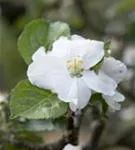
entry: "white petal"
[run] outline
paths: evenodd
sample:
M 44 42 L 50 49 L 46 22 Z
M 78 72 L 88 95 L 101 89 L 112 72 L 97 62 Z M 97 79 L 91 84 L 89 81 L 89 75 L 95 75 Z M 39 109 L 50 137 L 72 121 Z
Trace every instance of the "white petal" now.
M 80 109 L 84 108 L 87 104 L 90 98 L 91 94 L 91 92 L 82 80 L 78 78 L 72 78 L 67 80 L 67 79 L 66 77 L 66 81 L 60 83 L 60 85 L 58 82 L 58 85 L 56 89 L 56 93 L 57 92 L 60 99 L 66 102 L 69 102 L 76 106 L 77 106 L 78 109 Z
M 117 60 L 112 57 L 108 57 L 110 58 L 105 58 L 104 62 L 101 68 L 101 71 L 102 69 L 105 73 L 106 74 L 112 78 L 118 83 L 122 81 L 125 77 L 127 72 L 127 68 L 126 67 L 121 61 Z
M 75 80 L 69 76 L 70 77 L 63 77 L 65 76 L 59 78 L 58 76 L 57 80 L 56 78 L 57 82 L 55 86 L 55 92 L 59 94 L 58 95 L 59 99 L 65 102 L 71 102 L 77 104 L 77 100 L 78 101 L 76 97 L 77 88 L 76 85 L 76 80 Z
M 81 150 L 81 147 L 79 146 L 74 146 L 70 144 L 67 144 L 64 148 L 63 150 Z
M 0 91 L 0 103 L 7 102 L 8 94 L 6 93 L 1 93 Z
M 71 41 L 65 37 L 62 37 L 60 38 L 53 43 L 53 46 L 51 54 L 52 55 L 60 58 L 67 57 L 67 55 L 70 55 L 70 49 Z
M 79 79 L 77 81 L 77 91 L 76 96 L 78 100 L 78 102 L 79 103 L 75 104 L 71 102 L 70 104 L 70 108 L 72 111 L 76 111 L 76 109 L 81 109 L 85 107 L 88 103 L 90 99 L 91 95 L 91 91 L 86 85 L 83 80 Z
M 113 96 L 103 95 L 105 94 L 102 95 L 106 102 L 112 109 L 116 110 L 120 110 L 121 106 L 118 102 L 120 102 L 124 101 L 125 97 L 120 93 L 116 91 L 114 95 Z
M 54 82 L 54 77 L 57 76 L 65 74 L 67 71 L 65 66 L 64 65 L 63 61 L 55 57 L 53 57 L 46 55 L 47 56 L 42 56 L 37 59 L 32 63 L 29 66 L 27 72 L 28 79 L 29 79 L 31 83 L 41 88 L 48 89 L 53 89 L 55 83 Z
M 60 38 L 53 43 L 53 47 L 51 55 L 58 57 L 63 58 L 66 60 L 69 60 L 76 57 L 81 55 L 84 54 L 85 51 L 83 50 L 84 46 L 88 43 L 87 41 L 89 40 L 72 40 L 65 38 L 62 37 Z
M 103 95 L 103 98 L 113 101 L 118 102 L 120 102 L 124 101 L 125 98 L 124 95 L 123 95 L 120 93 L 116 91 L 114 95 L 110 96 L 106 95 Z
M 108 95 L 113 95 L 115 92 L 116 86 L 117 88 L 117 83 L 109 77 L 106 75 L 102 73 L 99 73 L 98 75 L 93 71 L 86 71 L 85 73 L 84 71 L 83 79 L 84 81 L 90 89 L 94 90 L 94 91 Z
M 85 47 L 87 50 L 86 55 L 85 53 L 84 57 L 85 62 L 84 60 L 84 66 L 87 70 L 88 69 L 94 66 L 95 65 L 103 58 L 104 54 L 104 44 L 103 42 L 91 40 L 91 41 L 88 42 L 90 43 L 86 45 L 85 43 L 84 49 Z
M 71 40 L 84 40 L 86 39 L 81 36 L 74 34 L 76 35 L 72 35 L 71 38 Z
M 32 59 L 34 62 L 36 59 L 40 59 L 46 55 L 45 52 L 45 48 L 43 46 L 41 47 L 33 54 Z
M 103 47 L 104 46 L 103 42 L 95 41 L 87 39 L 83 39 L 77 36 L 73 36 L 73 39 L 75 38 L 77 40 L 72 40 L 72 37 L 70 41 L 70 39 L 61 38 L 54 42 L 52 51 L 51 55 L 55 56 L 60 57 L 66 60 L 69 60 L 73 58 L 78 57 L 78 56 L 83 58 L 84 60 L 84 66 L 87 70 L 88 69 L 93 66 L 97 64 L 102 58 L 104 56 L 104 52 Z
M 76 106 L 75 104 L 70 102 L 69 105 L 71 110 L 74 112 L 78 109 L 79 109 L 77 104 Z

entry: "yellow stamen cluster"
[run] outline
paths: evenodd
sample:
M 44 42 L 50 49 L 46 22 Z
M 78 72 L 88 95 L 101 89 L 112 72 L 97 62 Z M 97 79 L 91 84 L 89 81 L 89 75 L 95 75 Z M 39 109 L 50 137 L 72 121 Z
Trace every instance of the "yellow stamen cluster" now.
M 67 63 L 67 67 L 71 76 L 81 77 L 81 73 L 83 72 L 83 59 L 79 57 L 75 58 L 71 60 L 70 59 Z

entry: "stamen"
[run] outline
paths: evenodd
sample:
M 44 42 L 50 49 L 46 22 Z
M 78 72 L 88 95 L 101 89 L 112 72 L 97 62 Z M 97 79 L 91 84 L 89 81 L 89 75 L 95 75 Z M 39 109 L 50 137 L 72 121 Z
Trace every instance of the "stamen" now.
M 82 75 L 81 73 L 82 73 L 84 69 L 83 68 L 83 59 L 79 57 L 78 57 L 76 58 L 75 58 L 71 60 L 70 59 L 67 63 L 67 67 L 69 71 L 70 75 L 74 77 L 74 76 L 79 77 L 83 76 Z

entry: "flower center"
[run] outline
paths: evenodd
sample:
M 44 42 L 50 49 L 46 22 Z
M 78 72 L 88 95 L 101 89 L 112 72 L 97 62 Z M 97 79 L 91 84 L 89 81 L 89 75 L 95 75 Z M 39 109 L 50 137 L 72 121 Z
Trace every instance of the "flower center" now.
M 82 73 L 84 69 L 83 68 L 83 59 L 79 57 L 72 59 L 67 62 L 67 67 L 69 72 L 72 77 L 76 76 L 77 77 L 81 77 L 82 76 L 81 72 Z

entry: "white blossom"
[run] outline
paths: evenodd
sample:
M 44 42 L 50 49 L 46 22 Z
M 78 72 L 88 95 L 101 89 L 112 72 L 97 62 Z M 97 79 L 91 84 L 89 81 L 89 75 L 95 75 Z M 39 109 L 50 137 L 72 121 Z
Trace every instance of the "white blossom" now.
M 70 144 L 67 144 L 63 150 L 81 150 L 81 147 L 79 146 L 74 146 Z
M 4 103 L 7 102 L 7 97 L 8 97 L 7 93 L 4 93 L 0 92 L 0 103 Z
M 105 58 L 102 66 L 99 72 L 100 73 L 104 73 L 111 77 L 111 78 L 117 82 L 117 84 L 122 81 L 125 77 L 127 73 L 127 69 L 125 65 L 120 61 L 115 59 L 112 57 L 107 57 L 109 58 Z M 117 91 L 115 91 L 114 95 L 109 96 L 111 95 L 102 94 L 102 96 L 105 100 L 108 105 L 114 110 L 120 110 L 121 106 L 118 102 L 120 102 L 124 101 L 125 97 L 120 93 Z
M 28 78 L 32 84 L 44 89 L 48 89 L 58 94 L 59 99 L 65 102 L 70 102 L 70 108 L 74 111 L 77 109 L 81 109 L 85 107 L 88 103 L 90 99 L 91 95 L 91 91 L 93 90 L 99 93 L 102 93 L 106 95 L 114 95 L 117 85 L 116 81 L 103 72 L 98 74 L 94 71 L 89 69 L 94 66 L 101 61 L 104 56 L 104 43 L 99 41 L 91 40 L 75 35 L 74 35 L 69 39 L 65 37 L 62 37 L 54 42 L 52 46 L 52 50 L 46 54 L 44 47 L 40 47 L 35 53 L 32 57 L 33 62 L 29 65 L 27 73 Z

